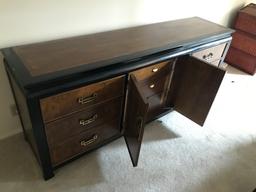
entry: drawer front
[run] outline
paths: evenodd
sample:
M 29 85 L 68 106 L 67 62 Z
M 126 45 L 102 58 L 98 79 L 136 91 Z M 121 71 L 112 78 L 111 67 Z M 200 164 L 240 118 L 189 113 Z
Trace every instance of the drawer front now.
M 173 60 L 169 60 L 169 61 L 162 62 L 154 65 L 152 65 L 148 67 L 143 68 L 130 73 L 131 74 L 133 74 L 135 76 L 137 81 L 143 81 L 147 79 L 151 78 L 157 75 L 162 74 L 168 73 L 171 69 L 171 65 L 173 62 Z
M 73 114 L 67 117 L 59 119 L 53 122 L 46 124 L 45 127 L 47 138 L 49 146 L 53 147 L 64 142 L 71 137 L 81 133 L 101 124 L 103 124 L 108 121 L 116 118 L 120 119 L 122 107 L 122 100 L 123 96 L 105 103 L 94 106 L 86 110 L 79 112 Z
M 225 42 L 224 44 L 216 45 L 218 46 L 211 47 L 207 49 L 202 50 L 194 53 L 191 55 L 197 58 L 210 63 L 214 61 L 219 60 L 222 56 L 226 46 Z
M 158 93 L 163 92 L 166 88 L 167 90 L 167 86 L 170 75 L 158 76 L 158 75 L 154 77 L 156 78 L 151 78 L 145 81 L 143 81 L 140 83 L 139 83 L 141 86 L 142 92 L 145 96 L 147 98 Z
M 113 120 L 111 121 L 105 122 L 105 123 L 101 125 L 89 130 L 77 136 L 70 139 L 64 143 L 55 147 L 56 148 L 50 148 L 51 159 L 52 161 L 53 166 L 55 166 L 68 160 L 80 154 L 97 147 L 98 146 L 108 139 L 109 139 L 114 136 L 116 136 L 120 134 L 119 129 L 120 121 L 118 120 Z
M 65 92 L 52 96 L 45 98 L 40 100 L 41 109 L 44 122 L 48 122 L 68 114 L 85 109 L 85 108 L 104 101 L 123 95 L 124 89 L 124 84 L 125 80 L 124 76 L 120 76 L 115 78 L 85 86 L 80 88 Z

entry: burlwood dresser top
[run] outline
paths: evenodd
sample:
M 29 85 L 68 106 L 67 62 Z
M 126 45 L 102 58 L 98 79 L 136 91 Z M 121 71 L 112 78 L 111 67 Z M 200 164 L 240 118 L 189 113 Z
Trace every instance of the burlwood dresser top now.
M 45 42 L 22 46 L 18 46 L 4 51 L 6 59 L 14 55 L 21 66 L 18 66 L 17 62 L 8 62 L 12 69 L 17 71 L 19 70 L 23 71 L 22 76 L 28 80 L 23 84 L 34 83 L 40 80 L 46 80 L 59 78 L 68 75 L 76 73 L 79 68 L 79 72 L 83 71 L 87 71 L 114 64 L 155 53 L 168 49 L 176 48 L 195 43 L 202 42 L 202 40 L 209 41 L 209 38 L 219 38 L 224 35 L 229 35 L 232 30 L 202 19 L 197 17 L 165 22 L 117 30 L 88 35 L 57 40 Z

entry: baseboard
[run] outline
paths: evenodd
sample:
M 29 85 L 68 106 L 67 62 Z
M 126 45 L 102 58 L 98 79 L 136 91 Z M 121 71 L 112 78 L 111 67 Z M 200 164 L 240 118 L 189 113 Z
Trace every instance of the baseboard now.
M 22 133 L 22 129 L 14 129 L 16 130 L 11 130 L 7 132 L 9 133 L 1 134 L 0 136 L 0 140 L 10 137 L 17 134 Z

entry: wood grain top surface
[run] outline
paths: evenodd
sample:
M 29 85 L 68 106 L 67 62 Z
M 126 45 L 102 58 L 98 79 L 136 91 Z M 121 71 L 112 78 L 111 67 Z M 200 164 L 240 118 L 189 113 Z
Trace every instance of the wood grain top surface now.
M 45 42 L 22 46 L 14 47 L 13 50 L 22 62 L 30 75 L 34 77 L 42 75 L 51 74 L 55 72 L 59 72 L 63 70 L 67 70 L 81 66 L 88 66 L 88 69 L 99 68 L 105 62 L 106 64 L 113 60 L 122 62 L 122 59 L 129 57 L 130 59 L 135 58 L 138 56 L 144 56 L 168 49 L 174 48 L 185 44 L 208 38 L 214 36 L 232 32 L 230 29 L 196 17 L 191 18 L 165 22 L 117 30 L 81 36 L 57 40 Z

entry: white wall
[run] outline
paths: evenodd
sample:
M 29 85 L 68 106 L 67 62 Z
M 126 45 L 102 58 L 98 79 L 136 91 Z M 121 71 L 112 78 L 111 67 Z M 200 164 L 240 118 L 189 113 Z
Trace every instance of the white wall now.
M 256 0 L 247 0 L 246 3 L 247 4 L 251 3 L 255 3 L 256 5 Z
M 45 0 L 41 1 L 29 0 L 0 0 L 0 48 L 41 41 L 102 31 L 149 23 L 188 17 L 195 16 L 199 16 L 217 23 L 224 25 L 228 25 L 233 18 L 235 11 L 246 3 L 246 0 L 192 0 L 194 1 L 176 0 L 72 0 Z M 18 118 L 11 115 L 9 107 L 13 102 L 6 76 L 0 60 L 0 83 L 1 87 L 0 98 L 0 138 L 8 136 L 21 130 Z

